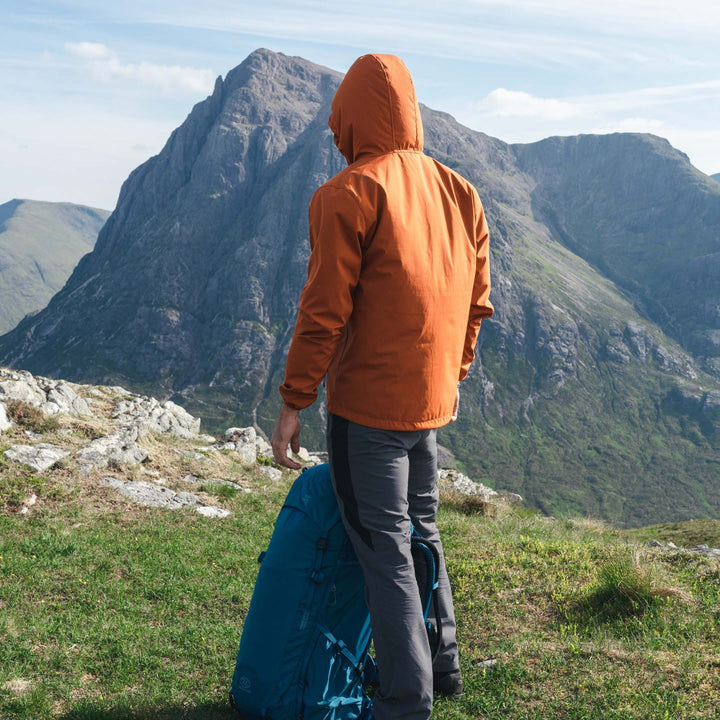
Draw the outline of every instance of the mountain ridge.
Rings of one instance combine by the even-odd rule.
[[[56,292],[61,289],[81,257],[93,249],[98,232],[109,215],[109,211],[70,203],[55,203],[23,199],[14,199],[0,205],[0,334],[11,330],[26,314],[40,311]]]
[[[277,395],[299,295],[307,273],[307,205],[315,188],[344,167],[326,124],[329,104],[342,75],[302,59],[261,50],[217,81],[212,96],[195,107],[161,152],[136,169],[122,187],[120,199],[93,252],[82,260],[62,291],[37,315],[0,339],[0,363],[71,381],[118,383],[145,392],[176,399],[212,426],[252,423],[269,433],[280,405]],[[590,173],[598,162],[619,162],[625,152],[625,135],[602,140],[549,139],[529,146],[515,146],[462,126],[447,114],[422,106],[427,153],[462,173],[478,187],[490,224],[495,316],[483,324],[476,359],[464,388],[459,421],[442,430],[440,440],[453,452],[462,469],[492,487],[495,484],[522,495],[546,513],[587,513],[630,525],[696,516],[699,512],[720,518],[720,490],[717,486],[719,428],[718,378],[710,353],[695,360],[692,345],[678,329],[670,338],[649,314],[644,296],[632,290],[617,271],[613,279],[599,272],[572,205],[572,187],[561,173],[560,182],[543,175],[543,163],[556,167],[569,149],[581,155],[563,172]],[[633,218],[654,215],[646,193],[635,207],[616,203],[628,195],[609,173],[611,188],[583,199],[612,203],[614,224],[604,243],[617,228],[632,227]],[[666,173],[668,152],[673,162],[692,166],[662,141],[651,136],[632,136],[645,150],[644,173]],[[325,416],[320,402],[303,414],[305,444],[320,446]],[[714,222],[713,192],[698,193],[703,231],[710,239],[720,226]],[[605,152],[585,158],[583,147],[604,144]],[[557,198],[555,220],[548,213],[548,198]],[[701,289],[714,287],[696,267]],[[678,482],[688,491],[678,500]]]

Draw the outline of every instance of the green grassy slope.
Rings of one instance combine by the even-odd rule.
[[[110,491],[67,481],[67,469],[57,468],[38,478],[0,462],[0,715],[5,720],[232,719],[226,700],[238,642],[257,571],[256,556],[266,545],[291,477],[275,485],[241,469],[238,476],[253,492],[225,495],[218,500],[234,514],[221,522],[189,512],[146,509],[114,499]],[[461,660],[467,689],[461,700],[437,700],[433,717],[439,720],[550,720],[655,720],[715,717],[720,690],[719,563],[700,557],[644,548],[602,524],[579,520],[550,520],[519,509],[497,508],[491,517],[464,513],[454,499],[445,497],[439,517],[456,603]],[[32,492],[40,499],[27,516],[18,514],[17,498]],[[487,658],[497,662],[490,668],[478,667]]]
[[[0,206],[0,334],[9,331],[28,313],[42,309],[54,294],[63,286],[81,257],[92,250],[99,231],[110,212],[68,203],[55,203],[25,200],[13,200]]]

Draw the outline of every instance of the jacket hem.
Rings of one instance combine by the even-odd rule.
[[[439,428],[449,423],[452,417],[452,413],[445,415],[428,419],[414,421],[386,418],[379,418],[366,415],[342,408],[335,407],[328,403],[327,411],[359,425],[372,428],[384,430],[412,431]]]

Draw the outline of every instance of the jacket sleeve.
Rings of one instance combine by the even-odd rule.
[[[284,383],[278,388],[286,404],[296,409],[302,409],[313,403],[317,396],[317,388],[323,379],[343,337],[344,329],[353,308],[353,296],[359,277],[362,260],[362,242],[365,230],[365,221],[357,198],[348,189],[324,186],[313,195],[309,210],[309,234],[311,253],[308,265],[308,277],[300,298],[297,320],[287,359]]]
[[[459,377],[459,382],[465,379],[475,355],[475,345],[481,325],[482,319],[491,317],[494,309],[489,299],[491,286],[490,279],[489,252],[489,232],[483,208],[477,196],[475,196],[476,206],[476,221],[475,225],[476,257],[475,277],[473,287],[463,351],[462,362]]]

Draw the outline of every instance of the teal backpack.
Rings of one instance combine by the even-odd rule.
[[[243,720],[370,720],[373,702],[366,691],[376,678],[375,664],[369,653],[371,638],[370,617],[365,603],[363,574],[341,520],[327,463],[307,470],[296,479],[278,516],[268,549],[260,557],[260,568],[241,638],[229,700]],[[414,533],[413,548],[416,574],[427,619],[435,592],[437,559],[431,546]],[[436,652],[440,633],[433,623],[429,621],[428,630],[432,646]]]

